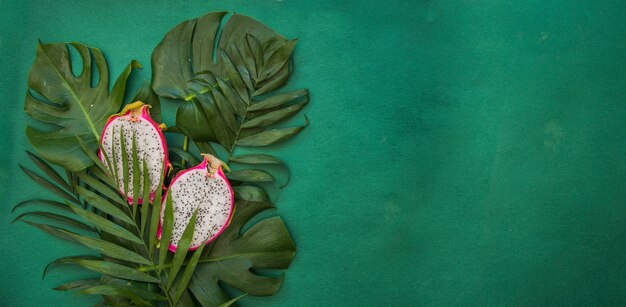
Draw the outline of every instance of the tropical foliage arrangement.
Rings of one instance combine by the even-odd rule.
[[[176,105],[175,123],[165,130],[167,140],[183,146],[166,146],[171,163],[161,168],[159,186],[167,187],[177,173],[201,162],[200,153],[210,154],[224,161],[224,168],[235,170],[226,174],[234,192],[234,207],[229,226],[211,242],[189,250],[198,216],[197,208],[182,232],[174,252],[169,250],[175,213],[167,189],[159,188],[151,194],[146,161],[134,134],[129,147],[122,140],[121,172],[113,171],[111,158],[103,150],[101,138],[106,122],[122,109],[131,70],[142,67],[135,60],[129,64],[110,88],[107,64],[101,50],[78,43],[39,43],[28,81],[25,110],[29,117],[26,134],[37,153],[26,152],[36,168],[19,165],[28,177],[54,194],[49,197],[25,200],[15,206],[16,218],[49,234],[85,247],[92,254],[66,257],[54,261],[45,268],[44,275],[52,267],[71,264],[93,271],[97,277],[72,281],[54,289],[103,296],[100,305],[215,306],[234,304],[243,295],[266,296],[276,294],[283,280],[283,272],[294,258],[295,246],[282,218],[261,213],[274,208],[266,189],[277,181],[267,165],[287,168],[279,158],[266,152],[265,146],[285,141],[302,131],[306,125],[285,128],[274,125],[295,116],[308,102],[308,90],[277,91],[287,83],[292,67],[292,55],[296,41],[287,39],[252,18],[224,12],[213,12],[179,24],[167,33],[152,53],[152,83],[143,85],[131,101],[148,103],[151,119],[162,122],[161,102]],[[77,62],[83,69],[75,74]],[[72,58],[70,49],[81,59]],[[129,199],[129,191],[136,196]]]

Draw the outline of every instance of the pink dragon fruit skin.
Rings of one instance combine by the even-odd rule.
[[[115,150],[117,170],[112,170],[100,150],[99,156],[105,166],[111,171],[115,173],[118,179],[118,189],[124,193],[122,159],[120,135],[120,128],[124,131],[124,140],[130,166],[132,162],[132,137],[134,132],[136,140],[136,146],[140,168],[140,178],[143,178],[143,161],[145,160],[149,173],[150,191],[150,201],[154,200],[154,195],[159,186],[162,168],[166,171],[170,166],[165,138],[162,132],[162,127],[151,118],[149,112],[149,105],[137,101],[126,106],[121,112],[109,117],[101,136],[101,145],[109,159],[113,159],[113,150]],[[129,189],[127,197],[129,204],[133,204],[134,193],[132,185],[133,180],[132,167],[129,167]],[[137,196],[137,203],[142,204],[143,180],[140,180],[140,190]]]
[[[178,173],[171,182],[163,199],[160,224],[156,235],[161,239],[164,212],[167,198],[167,194],[171,193],[174,216],[174,222],[169,250],[176,253],[178,242],[195,209],[198,208],[194,234],[189,250],[195,250],[203,244],[207,244],[216,239],[226,228],[229,224],[234,210],[234,194],[229,182],[223,172],[221,167],[223,162],[211,155],[204,154],[204,160],[198,165]]]

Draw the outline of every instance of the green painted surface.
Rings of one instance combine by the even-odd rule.
[[[623,305],[626,301],[626,132],[626,5],[621,1],[290,1],[1,1],[0,6],[0,86],[2,113],[0,146],[3,158],[0,176],[3,209],[0,218],[1,247],[0,300],[3,306],[91,306],[96,299],[52,291],[51,287],[85,274],[77,268],[55,269],[42,282],[41,271],[52,259],[86,252],[19,223],[10,226],[12,205],[28,197],[45,196],[20,173],[16,163],[27,163],[23,102],[28,70],[34,59],[35,42],[78,41],[103,49],[115,77],[131,59],[138,59],[145,67],[138,77],[150,78],[149,58],[153,48],[170,28],[182,21],[212,10],[229,10],[255,17],[288,37],[300,37],[295,57],[296,70],[288,88],[310,88],[312,101],[306,112],[312,124],[298,137],[276,151],[291,166],[293,177],[277,203],[299,249],[280,294],[270,298],[244,298],[241,305],[318,306],[495,305]]]

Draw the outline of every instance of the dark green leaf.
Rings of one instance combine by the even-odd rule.
[[[253,96],[258,96],[263,95],[272,91],[282,86],[288,82],[289,76],[291,72],[291,67],[290,62],[284,65],[275,75],[268,79],[258,83],[256,86],[256,90],[253,92]]]
[[[232,305],[242,298],[246,296],[247,294],[244,293],[226,302],[219,305],[218,307],[228,307]]]
[[[215,67],[213,53],[217,31],[225,12],[212,12],[201,17],[183,22],[168,32],[154,50],[152,55],[153,77],[153,89],[159,96],[177,99],[184,99],[191,94],[187,82],[197,73],[205,71],[213,71]]]
[[[149,180],[150,178],[146,160],[144,159],[142,162],[142,168],[143,182],[142,186],[143,188],[141,212],[140,223],[140,232],[142,235],[145,231],[149,210],[150,204],[150,195],[151,193],[150,188],[150,184]]]
[[[251,201],[262,202],[268,202],[269,198],[264,190],[260,188],[255,186],[250,186],[243,185],[239,186],[233,187],[234,194],[236,199]]]
[[[235,66],[232,62],[227,53],[223,49],[219,54],[223,64],[223,68],[233,87],[241,99],[247,103],[249,100],[249,96],[246,85],[242,79],[242,77]]]
[[[71,212],[73,213],[74,212],[63,203],[55,201],[50,200],[38,199],[32,199],[30,200],[26,200],[21,202],[14,207],[11,212],[13,212],[19,208],[29,205],[38,203],[52,208],[60,209],[67,212]]]
[[[205,106],[200,100],[194,98],[189,101],[181,102],[178,107],[176,115],[176,127],[183,133],[195,141],[216,141],[217,139],[207,118],[205,107],[210,110],[215,107],[209,105]],[[210,114],[218,113],[214,111],[209,111]]]
[[[121,151],[122,169],[122,175],[123,191],[122,191],[125,197],[128,198],[129,192],[129,167],[132,167],[132,165],[129,165],[127,150],[125,141],[121,141],[120,144]],[[119,140],[124,140],[124,131],[123,127],[120,127],[120,133]],[[115,154],[115,151],[112,152]]]
[[[136,298],[140,298],[148,300],[157,300],[162,301],[167,299],[166,297],[157,293],[134,287],[129,286],[113,285],[101,285],[88,288],[81,291],[81,293],[86,294],[112,296],[122,297],[134,299]]]
[[[133,174],[132,179],[132,196],[133,194],[132,205],[133,216],[135,218],[138,205],[138,199],[141,194],[140,183],[141,185],[140,167],[137,153],[136,136],[133,132],[132,139],[131,147],[132,167]],[[125,177],[125,180],[129,180],[129,177]],[[130,192],[125,195],[130,195]]]
[[[159,224],[159,220],[161,212],[162,200],[162,194],[163,190],[162,188],[166,170],[164,166],[162,167],[159,187],[155,193],[154,201],[153,202],[148,236],[150,255],[153,256],[156,243],[157,231],[157,227]]]
[[[102,182],[83,171],[82,171],[75,174],[86,184],[104,196],[108,197],[111,200],[115,202],[120,205],[124,205],[125,203],[123,198],[118,194],[117,190],[113,190]],[[80,195],[84,197],[86,195]]]
[[[237,201],[237,208],[230,225],[212,244],[211,251],[201,258],[189,286],[197,300],[206,306],[214,306],[228,301],[227,297],[218,284],[221,282],[250,295],[271,295],[278,291],[283,279],[282,275],[275,277],[266,277],[255,274],[252,269],[283,269],[288,267],[295,253],[295,247],[283,222],[279,217],[272,217],[261,220],[242,233],[242,227],[248,223],[257,214],[273,207],[270,203]]]
[[[224,121],[229,129],[234,133],[238,130],[239,126],[235,117],[235,112],[231,105],[219,90],[214,90],[212,93],[216,104],[218,109],[221,114]]]
[[[259,102],[251,103],[249,110],[252,111],[257,111],[277,107],[290,102],[299,100],[304,97],[304,102],[308,102],[308,90],[304,89],[284,93],[272,96],[265,99]]]
[[[193,165],[199,164],[199,163],[198,159],[188,152],[179,147],[168,147],[169,151],[170,151],[189,162]]]
[[[209,143],[203,142],[197,142],[195,143],[201,153],[206,153],[210,154],[214,156],[218,156],[214,149],[213,148]]]
[[[162,226],[161,231],[159,236],[160,238],[159,263],[159,270],[162,269],[166,259],[172,232],[174,218],[173,217],[173,210],[172,206],[171,193],[166,193],[166,202],[164,210],[164,217]]]
[[[236,114],[240,116],[244,116],[246,109],[247,105],[239,96],[230,85],[227,84],[222,80],[218,78],[217,81],[222,92]]]
[[[125,213],[115,205],[112,203],[93,192],[79,186],[76,189],[78,194],[88,203],[93,206],[114,217],[119,219],[124,222],[130,224],[134,223],[132,219]]]
[[[75,240],[70,236],[62,229],[52,226],[35,222],[23,220],[21,221],[39,229],[53,236],[55,236],[64,240],[76,243],[76,240]]]
[[[182,296],[187,289],[187,287],[192,277],[201,255],[204,248],[206,244],[202,244],[198,249],[194,251],[192,256],[188,262],[183,273],[179,279],[177,285],[176,292],[174,298],[174,303],[176,304]]]
[[[304,107],[306,103],[299,103],[261,115],[250,120],[246,122],[241,126],[245,128],[262,127],[267,126],[280,121],[288,118],[294,115]]]
[[[71,189],[69,185],[51,166],[42,159],[31,152],[30,151],[26,151],[27,154],[32,161],[51,179],[57,183],[63,188],[67,190]]]
[[[82,280],[78,280],[63,284],[52,289],[57,290],[65,291],[68,290],[75,290],[87,288],[95,286],[100,284],[100,280],[98,279],[80,279]]]
[[[91,160],[96,166],[96,168],[103,170],[106,170],[106,168],[100,159],[92,149],[81,139],[77,136],[76,138],[79,144],[83,151]],[[106,154],[103,150],[103,156],[107,158]]]
[[[188,223],[185,228],[181,237],[178,242],[176,250],[172,262],[172,266],[170,269],[168,276],[171,281],[175,279],[184,261],[189,249],[191,243],[193,238],[197,215],[198,209],[196,209],[192,215]]]
[[[31,217],[42,218],[54,221],[61,224],[83,230],[90,231],[96,231],[93,228],[77,220],[61,215],[53,213],[40,211],[34,211],[30,212],[23,213],[14,219],[11,223],[20,220],[25,217]]]
[[[250,59],[245,59],[249,62],[253,60],[255,68],[253,70],[250,66],[249,70],[254,73],[256,79],[258,79],[258,72],[261,71],[262,67],[264,63],[263,55],[263,51],[261,45],[261,44],[257,38],[247,33],[246,38],[246,46],[248,50],[251,57]]]
[[[76,206],[68,205],[75,213],[91,223],[100,230],[130,241],[133,242],[142,244],[144,242],[135,235],[130,232],[119,225],[105,218],[90,211],[80,208]]]
[[[159,279],[145,273],[129,267],[114,263],[100,260],[90,260],[72,257],[67,257],[56,260],[48,266],[51,267],[60,264],[74,264],[79,265],[87,269],[104,274],[114,277],[130,280],[143,281],[143,282],[160,283]]]
[[[239,76],[245,85],[248,90],[254,90],[254,85],[252,79],[256,74],[252,74],[248,69],[244,55],[238,47],[233,42],[229,46],[229,52],[230,58],[232,62],[236,68]],[[243,50],[246,50],[245,42],[244,44],[241,44]],[[254,64],[251,66],[256,69]]]
[[[59,196],[68,200],[75,203],[80,203],[76,198],[46,179],[39,175],[31,171],[20,164],[19,165],[20,167],[25,174],[35,182],[43,187]]]
[[[275,181],[274,177],[270,174],[265,171],[261,170],[249,169],[244,170],[240,170],[229,173],[226,175],[229,180],[233,180],[251,182],[270,182]]]
[[[43,158],[68,170],[79,171],[91,165],[92,161],[83,151],[77,141],[77,135],[95,151],[101,131],[108,117],[118,111],[121,105],[127,79],[132,69],[142,67],[133,60],[120,75],[109,94],[109,76],[106,62],[100,50],[77,43],[66,44],[62,43],[46,44],[40,43],[37,47],[37,54],[35,62],[31,68],[28,81],[29,92],[26,93],[25,110],[35,121],[51,124],[55,127],[51,130],[39,130],[28,124],[26,133],[32,145]],[[68,48],[70,45],[77,50],[82,62],[82,72],[78,78],[73,75]],[[97,86],[92,87],[92,56],[95,61],[98,78]]]
[[[237,145],[244,146],[254,147],[261,146],[265,146],[280,142],[292,137],[297,134],[301,131],[308,125],[308,121],[302,126],[287,128],[282,128],[269,130],[252,135],[244,138],[237,141]]]
[[[132,100],[132,102],[138,101],[142,101],[150,106],[149,112],[151,117],[155,122],[160,123],[162,122],[161,108],[160,104],[160,100],[158,96],[152,89],[149,82],[145,81],[141,87]]]
[[[278,158],[274,156],[266,154],[248,154],[244,155],[236,156],[229,158],[229,162],[232,162],[248,164],[273,164],[284,165],[284,162]]]
[[[294,48],[298,40],[296,39],[286,42],[278,49],[273,53],[263,67],[259,75],[260,80],[264,80],[268,79],[276,74],[280,69],[286,65],[290,58]]]
[[[70,237],[79,243],[104,255],[121,260],[141,264],[152,265],[151,261],[136,253],[127,249],[127,248],[121,246],[101,239],[79,235],[66,231],[60,230]]]

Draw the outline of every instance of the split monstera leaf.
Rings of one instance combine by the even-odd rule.
[[[295,246],[280,216],[258,218],[259,213],[275,209],[262,183],[276,181],[273,175],[259,167],[265,165],[286,166],[279,158],[259,149],[283,141],[299,133],[306,125],[285,128],[273,126],[295,116],[308,102],[308,90],[273,92],[286,84],[291,70],[295,40],[288,40],[250,17],[217,12],[183,22],[168,33],[155,49],[152,58],[153,83],[143,85],[134,98],[150,105],[150,114],[157,122],[161,121],[160,97],[176,106],[176,120],[169,137],[183,137],[183,148],[172,146],[166,149],[173,163],[183,170],[187,163],[198,164],[201,160],[187,144],[195,144],[199,153],[226,152],[226,165],[237,166],[234,171],[225,175],[233,184],[235,210],[229,225],[207,245],[199,245],[195,251],[191,250],[198,212],[193,212],[186,226],[177,234],[176,253],[169,251],[175,219],[171,194],[158,189],[152,191],[147,163],[143,159],[136,136],[124,149],[128,154],[120,171],[111,172],[97,154],[103,129],[108,118],[121,109],[132,69],[142,67],[132,60],[109,91],[107,64],[100,50],[77,43],[38,44],[36,59],[29,76],[25,109],[30,118],[27,124],[27,136],[38,154],[26,152],[39,171],[22,166],[23,171],[35,182],[53,193],[55,198],[30,199],[22,202],[13,208],[23,212],[15,218],[55,236],[93,250],[97,255],[66,257],[56,260],[45,269],[61,265],[73,264],[100,274],[99,278],[79,280],[59,286],[56,290],[76,290],[80,293],[102,295],[104,305],[199,305],[206,306],[231,305],[244,295],[267,296],[276,293],[283,281],[283,273],[266,271],[287,269],[295,253]],[[175,174],[162,167],[158,186],[166,186]],[[244,155],[235,155],[238,146],[259,148]],[[129,206],[127,196],[129,189],[138,195]],[[82,65],[81,73],[76,73],[72,63]],[[160,240],[157,234],[161,219],[162,229]],[[79,56],[73,59],[70,49]]]

